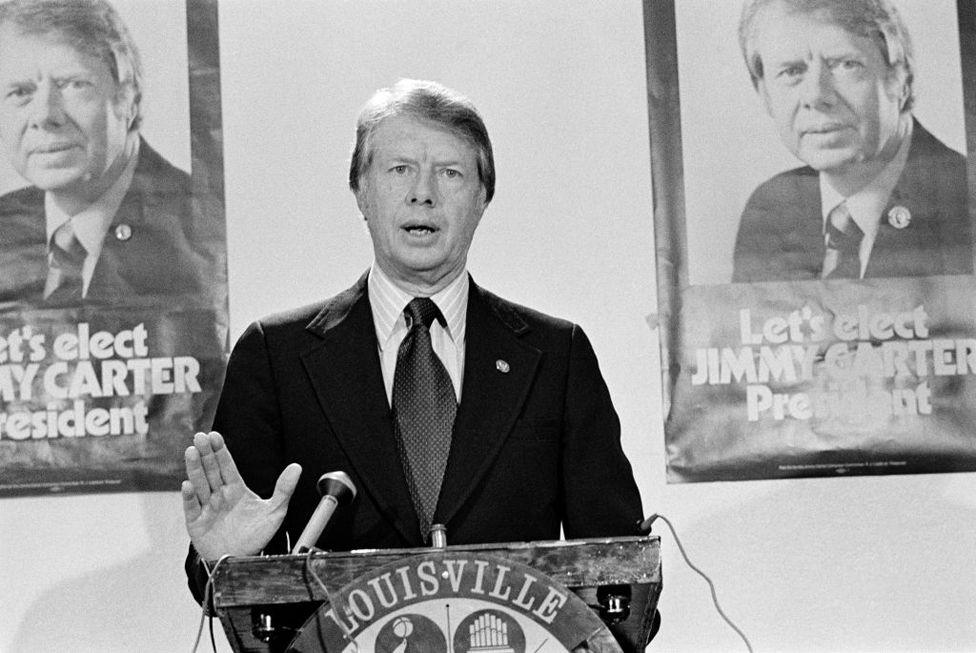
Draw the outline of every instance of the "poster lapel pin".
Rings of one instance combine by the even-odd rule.
[[[902,229],[908,226],[911,221],[911,212],[905,207],[900,205],[896,205],[888,211],[887,218],[890,225],[897,229]]]
[[[114,235],[117,240],[122,241],[126,241],[130,239],[132,235],[132,229],[128,224],[122,223],[115,226],[114,231]]]

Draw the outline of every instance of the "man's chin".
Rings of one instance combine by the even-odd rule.
[[[50,192],[76,192],[84,188],[87,184],[87,175],[83,172],[76,170],[57,169],[53,170],[38,170],[26,171],[23,175],[28,182],[42,190]]]
[[[801,152],[799,156],[800,160],[818,172],[829,174],[844,174],[848,171],[853,169],[862,160],[855,151],[835,151]]]
[[[394,266],[392,276],[424,288],[431,288],[435,287],[439,290],[457,275],[463,267],[463,263],[459,264],[455,261],[447,261],[442,257],[434,259],[422,259],[416,258],[398,261]]]

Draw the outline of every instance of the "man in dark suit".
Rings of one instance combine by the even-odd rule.
[[[292,546],[319,500],[315,482],[324,471],[344,470],[360,490],[355,502],[340,511],[317,545],[329,549],[423,546],[433,524],[444,524],[449,544],[559,538],[561,527],[568,538],[635,534],[642,507],[630,466],[620,446],[619,423],[590,344],[579,327],[498,298],[474,283],[466,269],[466,255],[476,228],[495,188],[491,144],[480,116],[468,100],[435,83],[404,80],[377,93],[360,114],[349,180],[369,229],[374,251],[373,267],[352,288],[322,303],[253,323],[234,347],[214,425],[215,432],[197,434],[186,455],[188,480],[182,486],[186,523],[192,542],[186,568],[198,600],[205,575],[198,558],[286,551],[286,535]],[[418,376],[408,378],[410,361],[424,341],[437,359]],[[420,393],[428,410],[421,419],[413,412]]]
[[[189,175],[168,163],[140,137],[142,67],[135,44],[114,9],[103,1],[17,0],[0,6],[0,141],[13,168],[32,185],[0,197],[0,306],[35,306],[167,302],[206,295],[223,265],[221,235],[204,219],[193,220]]]
[[[754,192],[743,211],[735,246],[733,282],[743,282],[970,274],[972,270],[972,235],[968,212],[965,159],[937,139],[912,117],[914,62],[911,39],[895,8],[886,0],[837,0],[810,5],[792,0],[755,0],[745,6],[740,27],[740,42],[752,80],[788,149],[807,165],[773,177]]]

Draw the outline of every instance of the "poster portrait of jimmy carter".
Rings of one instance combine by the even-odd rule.
[[[206,217],[192,215],[190,175],[167,162],[141,135],[144,70],[137,47],[115,9],[103,0],[16,0],[0,4],[0,148],[14,170],[31,185],[0,196],[0,306],[54,306],[139,304],[165,302],[205,295],[221,258],[200,234],[207,230]]]
[[[914,52],[909,32],[890,0],[747,0],[740,18],[739,41],[752,83],[784,146],[805,165],[774,176],[754,190],[742,213],[734,248],[733,282],[910,277],[972,273],[972,237],[967,205],[966,159],[936,138],[913,115]]]

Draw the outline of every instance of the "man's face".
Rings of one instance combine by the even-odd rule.
[[[0,30],[0,140],[11,164],[25,179],[42,189],[92,202],[114,181],[114,176],[106,174],[124,150],[132,108],[130,99],[117,106],[116,84],[107,64],[101,60],[80,52],[59,40],[55,34],[41,36],[21,34],[12,25],[3,25]]]
[[[904,71],[891,72],[877,43],[871,39],[849,33],[845,29],[815,15],[789,13],[774,4],[761,13],[756,48],[764,67],[758,89],[785,145],[798,158],[816,170],[841,175],[874,168],[887,162],[896,153],[900,110],[907,96]]]
[[[435,123],[404,115],[384,119],[375,130],[369,143],[371,162],[361,178],[356,200],[369,228],[376,260],[385,273],[408,288],[422,289],[427,292],[439,290],[463,269],[470,244],[485,208],[485,192],[478,173],[476,147]]]

